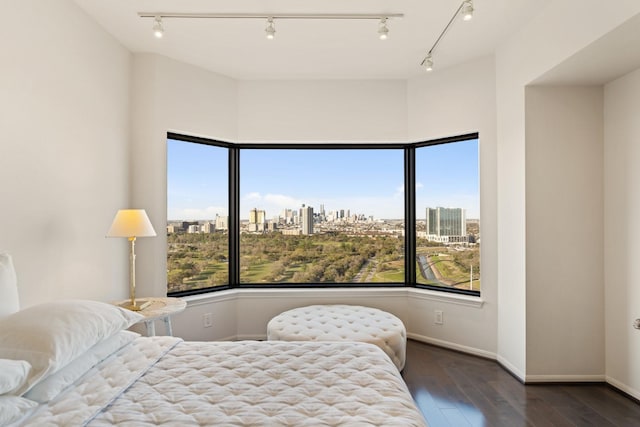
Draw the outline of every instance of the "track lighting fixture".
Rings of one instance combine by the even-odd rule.
[[[424,67],[427,72],[433,71],[433,58],[432,56],[437,46],[458,16],[462,14],[463,20],[468,21],[472,18],[474,10],[472,0],[464,0],[455,12],[450,20],[440,34],[431,48],[428,52],[426,56],[423,60],[420,65]]]
[[[267,21],[267,26],[265,30],[266,36],[266,38],[270,40],[274,39],[276,30],[275,29],[273,19],[272,17],[269,17]]]
[[[464,21],[468,21],[472,19],[474,10],[472,0],[464,0],[463,5],[461,13]]]
[[[154,18],[153,32],[156,37],[161,38],[165,32],[162,23],[162,18],[175,18],[188,19],[192,18],[227,19],[267,19],[267,24],[265,31],[267,39],[275,39],[275,31],[274,19],[317,20],[379,20],[378,35],[381,40],[387,39],[389,31],[387,24],[388,19],[405,17],[399,13],[382,14],[272,14],[268,15],[241,13],[179,13],[139,12],[138,16],[145,18]],[[466,21],[472,20],[474,11],[473,0],[463,0],[448,23],[440,34],[431,48],[420,64],[427,71],[433,71],[433,54],[439,43],[459,15]]]
[[[163,36],[164,30],[162,24],[162,20],[161,16],[155,16],[154,20],[153,31],[155,37],[158,38],[162,38]]]
[[[378,37],[383,40],[388,37],[389,30],[386,24],[388,19],[397,18],[403,18],[403,14],[396,13],[382,14],[278,14],[273,14],[267,15],[261,14],[239,13],[177,13],[139,12],[138,16],[144,18],[154,18],[155,22],[153,30],[156,37],[161,38],[164,32],[162,25],[162,18],[199,19],[205,18],[210,19],[267,19],[267,26],[265,30],[267,39],[274,39],[276,30],[274,24],[274,19],[311,20],[379,20]]]
[[[425,71],[429,72],[433,70],[433,63],[432,54],[429,52],[422,62],[421,65],[422,66],[425,68]]]
[[[386,24],[387,18],[385,17],[380,20],[379,26],[378,33],[380,40],[387,40],[389,31]]]

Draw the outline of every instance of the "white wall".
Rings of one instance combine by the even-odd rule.
[[[640,261],[640,240],[636,237],[639,233],[640,193],[640,123],[640,70],[636,71],[606,85],[604,93],[605,141],[604,153],[605,223],[605,250],[606,306],[606,373],[608,381],[640,400],[640,331],[631,327],[634,320],[640,317]]]
[[[0,249],[12,253],[17,271],[21,304],[26,306],[54,299],[76,297],[110,300],[125,298],[128,270],[127,239],[104,239],[116,210],[127,204],[129,195],[128,151],[129,137],[129,77],[130,53],[93,22],[71,1],[44,2],[35,0],[3,2],[4,23],[0,28],[0,51],[3,57],[0,84],[0,189]]]
[[[498,359],[519,377],[524,379],[527,371],[527,352],[526,343],[529,306],[526,293],[527,285],[527,220],[526,193],[525,182],[526,171],[525,158],[525,87],[532,81],[610,31],[640,11],[640,3],[632,0],[617,0],[605,2],[594,0],[569,0],[561,2],[550,2],[536,17],[522,26],[520,31],[500,46],[496,54],[498,162],[498,280],[499,284],[498,327]],[[581,226],[578,218],[576,226]],[[560,328],[557,333],[564,334]]]
[[[526,332],[527,380],[578,380],[589,381],[604,380],[604,334],[603,201],[603,91],[601,86],[591,87],[533,86],[526,88],[526,204],[527,223],[526,274],[527,327]]]
[[[166,295],[166,231],[167,209],[166,166],[166,138],[169,131],[224,140],[235,140],[237,136],[237,93],[236,82],[229,78],[155,54],[135,54],[133,58],[132,77],[132,140],[131,169],[132,207],[145,208],[159,236],[152,238],[139,239],[136,244],[137,266],[139,295]]]
[[[245,142],[302,142],[306,141],[327,142],[382,142],[407,141],[407,109],[406,80],[336,80],[326,81],[292,80],[290,81],[238,81],[238,140]]]
[[[497,269],[497,210],[495,65],[494,57],[490,56],[439,72],[429,73],[408,82],[408,119],[409,141],[420,141],[477,132],[479,133],[480,184],[481,206],[481,253],[482,297],[484,303],[482,307],[462,305],[455,301],[446,302],[425,298],[410,299],[409,303],[411,316],[409,329],[416,335],[440,344],[455,345],[495,354],[497,349],[497,298],[498,292]],[[433,325],[434,310],[442,310],[446,321],[441,325]]]

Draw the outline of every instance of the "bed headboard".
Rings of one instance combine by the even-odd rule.
[[[19,302],[17,284],[17,280],[11,256],[6,253],[0,253],[0,318],[5,317],[15,312],[19,311]]]

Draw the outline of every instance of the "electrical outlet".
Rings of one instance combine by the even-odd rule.
[[[435,318],[434,323],[440,325],[444,324],[443,323],[443,311],[441,310],[436,310],[434,311],[435,315]]]
[[[212,327],[213,323],[213,317],[212,313],[205,313],[203,316],[203,327],[208,328],[208,327]]]

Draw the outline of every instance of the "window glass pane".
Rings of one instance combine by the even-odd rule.
[[[417,283],[449,288],[480,291],[480,208],[478,158],[478,139],[416,148],[416,249],[417,264],[416,269]]]
[[[240,155],[240,213],[241,225],[240,248],[240,283],[379,283],[404,282],[404,196],[403,192],[404,170],[402,149],[243,149]]]
[[[169,293],[195,290],[219,286],[228,284],[228,148],[168,139],[167,144],[167,275]]]

